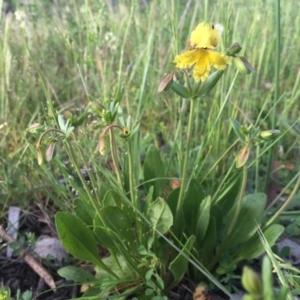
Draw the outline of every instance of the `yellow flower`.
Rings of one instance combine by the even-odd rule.
[[[181,54],[176,56],[174,62],[176,63],[176,67],[185,69],[194,66],[193,72],[193,76],[196,81],[200,80],[205,81],[210,73],[211,65],[219,70],[224,70],[230,62],[229,58],[225,55],[214,51],[220,41],[220,37],[217,31],[213,25],[205,24],[201,22],[191,34],[190,42],[191,49]]]

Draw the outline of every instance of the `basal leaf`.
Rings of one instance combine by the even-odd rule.
[[[174,278],[172,283],[169,288],[170,289],[174,287],[178,284],[185,274],[188,266],[188,261],[186,257],[184,257],[182,253],[179,253],[175,259],[171,262],[169,268],[172,273]],[[195,237],[191,236],[187,241],[182,250],[182,252],[188,256],[189,256],[189,253],[193,246],[195,242]]]
[[[155,199],[161,195],[165,182],[164,178],[165,174],[164,165],[162,160],[158,149],[153,145],[151,145],[148,149],[145,159],[144,164],[144,179],[146,183],[147,190],[149,190],[150,186],[154,187],[153,195],[153,199]],[[149,182],[146,181],[151,181]]]
[[[266,203],[266,195],[262,193],[255,193],[245,196],[243,199],[242,206],[237,220],[233,230],[232,231],[226,247],[228,249],[248,240],[254,235],[257,230],[257,226],[261,224],[262,217],[264,216],[264,210]],[[225,232],[227,232],[236,210],[236,204],[229,213],[227,217],[227,222]]]
[[[96,212],[93,206],[86,202],[87,201],[83,201],[80,199],[76,199],[74,202],[75,207],[74,209],[76,216],[88,226],[92,226],[93,224],[93,222]]]
[[[161,198],[157,198],[150,206],[148,210],[146,215],[149,219],[154,228],[155,228],[163,234],[167,232],[173,224],[173,216],[171,211],[167,203]]]
[[[210,218],[211,201],[211,197],[209,196],[207,196],[201,203],[199,208],[198,215],[198,219],[196,227],[196,240],[198,245],[200,244],[203,239],[205,235],[209,224]]]
[[[73,266],[65,266],[67,267],[60,268],[57,272],[60,276],[68,280],[72,280],[79,283],[83,283],[94,282],[98,280],[90,273],[80,268]]]

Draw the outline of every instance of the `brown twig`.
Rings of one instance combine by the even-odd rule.
[[[41,264],[39,264],[33,256],[29,254],[24,250],[22,250],[20,254],[20,255],[23,259],[40,277],[44,279],[44,280],[51,289],[55,292],[56,292],[56,286],[52,276],[49,273]],[[6,232],[2,226],[0,226],[0,236],[4,241],[8,243],[17,242],[16,240],[6,233]]]

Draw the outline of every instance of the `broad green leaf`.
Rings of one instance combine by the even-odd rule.
[[[109,190],[105,195],[104,199],[103,200],[103,207],[110,206],[115,206],[120,208],[131,220],[134,219],[135,215],[134,214],[133,209],[130,205],[126,200],[125,198],[115,191],[111,190]]]
[[[198,245],[200,244],[204,237],[206,233],[207,229],[209,225],[210,217],[211,202],[211,198],[212,197],[208,196],[201,202],[198,212],[198,219],[196,227],[196,240]]]
[[[260,239],[258,234],[254,234],[256,235],[250,239],[248,242],[244,244],[242,248],[239,248],[238,252],[237,257],[235,260],[236,262],[238,261],[255,258],[261,255],[266,251]],[[273,224],[263,231],[263,235],[270,246],[271,248],[275,243],[284,230],[284,226],[277,224]]]
[[[171,289],[177,285],[186,273],[188,265],[188,259],[181,254],[183,253],[179,253],[175,259],[171,262],[169,268],[172,273],[174,278],[172,283],[168,289]],[[191,250],[195,242],[195,237],[191,236],[187,241],[182,250],[182,252],[188,256],[189,256]]]
[[[71,214],[63,212],[58,212],[55,217],[56,226],[58,233],[60,239],[63,245],[69,253],[80,259],[89,261],[103,268],[107,272],[116,277],[109,268],[107,268],[100,258],[99,256],[95,238],[91,230],[77,217]]]
[[[126,246],[126,248],[135,246],[134,245],[134,239],[135,241],[134,233],[132,230],[132,222],[130,218],[118,207],[114,206],[109,206],[105,207],[100,210],[101,220],[103,223],[103,225],[113,231],[119,238],[119,240],[123,241]]]
[[[94,233],[98,243],[102,246],[106,248],[111,249],[115,251],[118,251],[118,248],[115,243],[119,243],[118,242],[111,229],[104,227],[104,226],[99,219],[99,218],[96,217],[94,220]]]
[[[204,199],[205,195],[202,188],[198,182],[194,179],[192,179],[189,184],[184,199],[183,206],[183,210],[186,226],[187,224],[188,230],[188,234],[193,235],[191,234],[195,234],[198,220],[198,215],[199,207]]]
[[[238,218],[229,238],[226,248],[227,249],[231,248],[239,244],[248,240],[254,235],[257,230],[257,226],[261,224],[262,217],[264,216],[264,210],[266,203],[266,195],[262,193],[256,193],[245,196],[243,199],[242,206]],[[229,213],[227,217],[227,222],[225,231],[226,233],[230,225],[236,210],[236,204]]]
[[[152,186],[154,187],[153,195],[153,199],[155,199],[160,196],[161,196],[165,181],[163,178],[165,177],[164,165],[162,160],[158,149],[153,145],[151,145],[148,149],[145,159],[144,164],[144,179],[146,183],[145,184],[147,188],[148,191],[151,185]]]
[[[75,205],[74,209],[76,216],[88,226],[93,226],[93,220],[95,216],[96,212],[94,207],[85,201],[83,201],[79,199],[75,199],[74,204]]]
[[[231,118],[230,120],[232,127],[234,130],[236,134],[241,141],[245,143],[246,141],[246,137],[242,132],[241,130],[242,128],[241,124],[235,119]]]
[[[157,198],[150,206],[148,210],[146,215],[150,221],[154,228],[155,228],[162,234],[166,233],[170,228],[173,224],[173,216],[171,211],[167,203],[161,198]]]
[[[60,268],[57,272],[60,276],[68,280],[72,280],[76,282],[81,283],[94,282],[98,280],[90,273],[80,268],[73,266],[65,266],[67,267]]]
[[[171,191],[167,199],[167,202],[171,211],[174,217],[176,214],[176,212],[177,204],[180,192],[180,187]]]

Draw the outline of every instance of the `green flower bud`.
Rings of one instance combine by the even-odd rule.
[[[271,140],[277,137],[280,133],[280,131],[278,130],[268,130],[260,132],[260,137],[265,140]]]
[[[240,168],[244,166],[246,163],[249,157],[250,151],[250,145],[248,144],[240,150],[236,158],[236,168]]]
[[[119,136],[122,138],[128,138],[131,133],[129,129],[126,127],[125,128],[124,126],[123,131]]]
[[[251,73],[255,73],[255,71],[251,64],[248,62],[246,58],[241,56],[242,57],[235,57],[234,60],[235,63],[237,68],[241,74],[246,75],[250,74]]]
[[[172,83],[171,89],[177,94],[183,98],[190,98],[190,95],[187,88],[180,84],[174,81]]]
[[[168,91],[172,86],[173,80],[173,76],[175,72],[174,72],[170,74],[168,74],[165,76],[164,77],[160,82],[158,87],[158,91],[159,93],[163,91]]]
[[[240,52],[242,48],[239,43],[235,43],[231,45],[226,54],[229,56],[234,56]]]
[[[35,148],[37,149],[37,155],[38,165],[42,165],[44,161],[44,154],[41,148],[39,147]]]
[[[206,96],[215,86],[219,80],[222,76],[224,72],[223,70],[218,70],[210,75],[207,80],[206,80],[198,93],[198,95],[197,96],[202,98]]]
[[[245,289],[250,295],[254,297],[254,299],[261,299],[258,297],[262,297],[263,293],[263,288],[261,280],[257,273],[255,272],[250,268],[246,266],[243,269],[242,280],[242,284]]]

